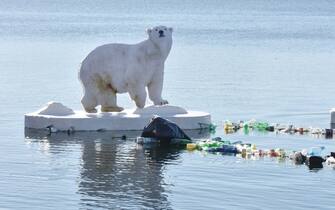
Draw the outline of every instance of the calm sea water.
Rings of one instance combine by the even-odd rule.
[[[90,1],[60,0],[56,1],[26,0],[19,1],[1,0],[0,5],[0,143],[0,209],[173,209],[333,209],[335,171],[329,167],[316,171],[309,171],[306,166],[296,166],[288,161],[279,161],[275,159],[247,160],[236,157],[192,152],[170,148],[141,148],[131,140],[126,141],[116,138],[124,133],[76,133],[70,136],[59,134],[47,137],[38,133],[25,137],[23,115],[36,110],[50,100],[59,101],[75,109],[80,109],[81,86],[77,79],[77,72],[81,61],[93,48],[104,43],[117,42],[135,43],[145,39],[145,28],[160,24],[174,27],[174,45],[166,64],[164,95],[170,103],[192,109],[211,112],[215,124],[222,125],[222,121],[254,118],[271,122],[291,123],[303,126],[329,127],[329,109],[335,106],[334,91],[335,5],[333,1],[286,0],[162,1]],[[334,141],[302,136],[264,134],[236,135],[226,136],[230,139],[254,143],[263,148],[301,149],[323,144],[328,151],[335,151]],[[119,95],[119,104],[125,107],[134,107],[127,95]],[[223,135],[222,128],[215,135]],[[127,133],[128,137],[138,134]]]

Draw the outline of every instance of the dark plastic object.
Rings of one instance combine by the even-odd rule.
[[[267,131],[274,132],[274,126],[270,126],[266,128]]]
[[[309,169],[323,168],[323,162],[325,161],[322,157],[316,156],[312,156],[308,158],[308,163]]]
[[[328,138],[333,138],[333,130],[331,129],[325,129],[325,137]]]
[[[184,132],[179,126],[172,122],[163,118],[157,116],[151,119],[153,120],[143,129],[141,136],[144,137],[155,138],[161,140],[165,140],[169,141],[172,139],[186,139],[191,140],[191,138],[184,133]]]

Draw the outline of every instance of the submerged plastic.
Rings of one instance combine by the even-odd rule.
[[[227,153],[231,153],[235,154],[238,152],[236,146],[231,144],[230,141],[224,140],[217,140],[219,138],[215,138],[216,140],[211,140],[200,142],[198,143],[197,147],[201,150],[203,150],[209,152],[216,152]]]

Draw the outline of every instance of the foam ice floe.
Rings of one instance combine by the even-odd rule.
[[[88,113],[84,111],[74,111],[60,103],[56,102],[49,102],[46,107],[44,107],[36,112],[25,114],[25,128],[44,129],[51,126],[60,131],[66,131],[70,129],[77,131],[116,130],[141,130],[149,123],[153,116],[157,115],[167,119],[177,124],[181,129],[200,129],[200,124],[211,124],[211,118],[210,114],[206,112],[186,110],[180,107],[168,105],[160,106],[148,106],[143,109],[126,109],[121,112],[108,112]]]

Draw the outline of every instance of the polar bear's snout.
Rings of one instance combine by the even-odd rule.
[[[159,30],[159,37],[165,37],[164,32],[163,30]]]

